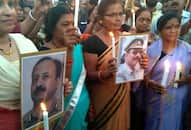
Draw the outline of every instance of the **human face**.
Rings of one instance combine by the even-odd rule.
[[[0,0],[0,34],[3,35],[12,31],[15,26],[16,21],[16,17],[15,4],[16,4],[14,0]]]
[[[44,60],[35,67],[32,74],[31,94],[32,99],[36,105],[43,101],[48,102],[52,100],[55,94],[59,83],[59,79],[57,78],[56,77],[56,67],[52,60]]]
[[[20,22],[22,22],[25,18],[24,10],[19,6],[17,6],[16,9],[17,16],[17,20]]]
[[[136,29],[138,33],[142,33],[147,32],[150,30],[151,18],[151,13],[148,11],[144,11],[137,17],[136,22]]]
[[[166,41],[173,42],[175,42],[178,38],[180,34],[180,31],[181,27],[179,22],[177,18],[173,18],[169,20],[163,28],[160,33],[161,38]]]
[[[172,10],[175,11],[177,11],[180,15],[181,13],[184,8],[186,2],[184,1],[186,0],[170,0],[167,2],[167,6],[166,11]]]
[[[115,3],[117,4],[113,4],[109,6],[104,14],[103,19],[103,25],[107,30],[112,31],[116,31],[120,30],[122,24],[123,16],[123,12],[122,7],[120,3]]]
[[[130,68],[131,66],[132,71],[138,62],[139,64],[140,58],[141,60],[142,49],[130,49],[130,51],[129,49],[127,53],[126,51],[125,57],[125,61],[127,65],[129,65]]]
[[[71,47],[76,43],[72,43],[70,42],[72,38],[75,38],[74,34],[76,33],[76,29],[74,27],[74,18],[72,13],[68,14],[66,14],[62,15],[57,24],[56,23],[56,27],[54,31],[53,36],[59,41],[60,41],[65,44],[65,46]]]

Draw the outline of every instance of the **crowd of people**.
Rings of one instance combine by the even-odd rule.
[[[49,124],[51,130],[190,130],[191,114],[191,37],[191,23],[190,0],[146,0],[146,4],[138,0],[133,1],[117,0],[80,0],[80,6],[78,27],[74,27],[74,0],[60,0],[53,4],[51,0],[0,0],[0,125],[0,130],[18,130],[27,128],[43,118],[39,111],[39,105],[41,101],[46,101],[50,115],[61,109],[54,100],[58,84],[62,84],[64,99],[64,114],[56,118]],[[38,61],[35,65],[32,72],[31,97],[34,103],[32,108],[23,118],[21,112],[20,55],[35,52],[59,49],[66,48],[67,54],[65,69],[65,79],[63,79],[63,84],[59,82],[63,73],[58,71],[63,67],[57,60],[47,57]],[[121,35],[137,35],[148,34],[149,38],[147,52],[143,51],[142,48],[144,43],[143,39],[137,39],[131,40],[130,44],[125,47],[124,54],[120,59],[121,63],[120,72],[117,67],[117,57],[120,44],[118,40]],[[144,79],[136,81],[126,81],[126,79],[137,67],[137,63],[139,68],[144,69]],[[163,65],[168,60],[171,64],[165,85],[161,83],[165,69]],[[181,74],[179,80],[175,80],[177,70],[176,65],[177,61],[181,63]],[[120,83],[116,83],[116,76],[118,76]],[[115,41],[111,37],[110,33],[112,31]],[[115,51],[113,51],[113,41],[115,44]],[[75,98],[79,98],[75,104]],[[130,3],[134,3],[131,5],[125,5]]]

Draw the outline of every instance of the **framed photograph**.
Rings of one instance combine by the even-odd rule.
[[[140,65],[141,55],[146,52],[148,41],[148,34],[137,34],[135,35],[121,35],[119,38],[119,44],[117,60],[117,68],[116,79],[116,83],[123,83],[133,81],[142,80],[144,75],[144,70],[142,69]]]
[[[21,79],[21,108],[22,130],[30,130],[42,128],[43,124],[42,123],[43,119],[42,118],[42,112],[43,112],[40,106],[41,103],[43,102],[45,105],[48,113],[49,123],[50,124],[56,119],[63,114],[64,108],[64,100],[63,80],[65,76],[66,56],[66,49],[54,49],[56,50],[51,50],[32,53],[26,54],[21,55],[20,61],[21,67],[20,69],[21,73],[20,77]]]

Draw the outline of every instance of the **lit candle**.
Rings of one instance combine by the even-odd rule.
[[[178,60],[178,62],[176,62],[176,70],[175,77],[175,81],[180,79],[181,68],[181,64]],[[176,83],[174,83],[174,87],[177,88],[178,86],[178,84]]]
[[[135,12],[134,7],[131,11],[132,13],[132,28],[135,28]]]
[[[115,38],[113,33],[111,32],[109,32],[110,37],[111,35],[112,41],[112,57],[115,58]]]
[[[78,27],[78,21],[79,7],[79,0],[75,0],[75,8],[74,21],[74,27],[78,28],[76,27]]]
[[[49,130],[49,124],[48,117],[48,113],[46,109],[46,107],[44,103],[40,103],[42,111],[43,111],[43,122],[44,130]]]
[[[167,84],[168,77],[170,70],[170,64],[168,60],[165,60],[164,65],[164,71],[161,83],[161,86],[162,84],[165,88],[166,86],[166,82]]]

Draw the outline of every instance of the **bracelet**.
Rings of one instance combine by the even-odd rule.
[[[100,81],[104,81],[103,80],[101,76],[102,71],[98,71],[98,78]]]
[[[36,18],[32,16],[32,10],[29,11],[29,16],[32,20],[36,22],[38,20]]]

